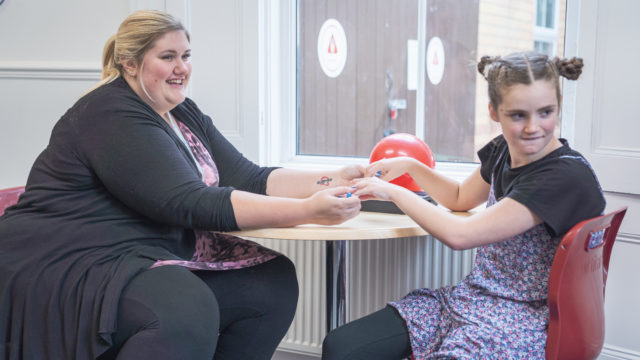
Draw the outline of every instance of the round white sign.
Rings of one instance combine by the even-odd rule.
[[[429,79],[431,83],[435,85],[439,84],[442,79],[444,73],[445,63],[445,56],[443,44],[439,37],[433,37],[429,42],[427,49],[426,57],[427,67],[427,74]]]
[[[347,42],[344,30],[340,23],[336,19],[330,18],[325,21],[319,32],[317,46],[317,50],[319,62],[324,73],[330,78],[334,78],[340,75],[345,66],[347,55]]]

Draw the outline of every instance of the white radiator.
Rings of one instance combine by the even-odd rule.
[[[349,319],[354,320],[384,307],[387,301],[401,298],[412,289],[426,287],[435,288],[456,283],[471,270],[474,254],[474,250],[454,251],[430,237],[413,237],[388,240],[350,241],[349,264]],[[318,241],[269,240],[248,238],[286,255],[295,263],[300,287],[300,295],[296,314],[291,327],[280,345],[278,350],[310,355],[321,355],[321,345],[326,333],[325,268],[325,242]]]

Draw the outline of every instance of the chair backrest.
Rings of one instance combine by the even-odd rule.
[[[4,214],[5,209],[14,204],[17,203],[19,196],[25,191],[25,187],[12,187],[14,188],[2,189],[0,191],[0,216]]]
[[[607,214],[583,221],[575,225],[563,238],[555,255],[550,272],[548,302],[550,318],[546,346],[546,359],[596,359],[602,348],[604,341],[604,297],[609,261],[613,244],[627,208],[623,207]]]

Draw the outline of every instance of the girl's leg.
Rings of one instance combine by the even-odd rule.
[[[216,346],[220,318],[217,301],[210,288],[191,272],[184,268],[173,266],[163,266],[145,271],[133,278],[123,292],[118,309],[117,332],[114,336],[114,346],[98,359],[138,360],[187,359],[212,359]]]
[[[328,334],[323,343],[322,360],[355,360],[359,359],[366,360],[390,360],[406,358],[411,355],[411,348],[408,330],[405,322],[392,306],[386,306],[385,308],[335,329]]]
[[[216,271],[199,271],[195,273],[215,292],[220,307],[221,323],[217,349],[215,355],[215,360],[230,359],[270,359],[289,327],[294,316],[298,297],[298,285],[294,265],[289,259],[283,256],[278,257],[259,265],[238,270]]]

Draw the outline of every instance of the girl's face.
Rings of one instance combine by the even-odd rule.
[[[553,81],[539,80],[528,85],[524,84],[513,85],[504,91],[502,103],[498,105],[498,109],[494,109],[489,105],[490,115],[493,120],[500,123],[504,137],[509,147],[512,167],[519,167],[540,159],[561,146],[560,142],[554,135],[554,130],[558,119],[559,105],[556,96],[556,90]]]
[[[190,60],[191,52],[188,40],[184,31],[176,30],[167,33],[158,38],[152,48],[147,51],[143,59],[143,64],[140,75],[142,79],[136,79],[134,89],[138,95],[162,116],[185,100],[185,92],[192,70]],[[143,86],[139,86],[141,81]]]

